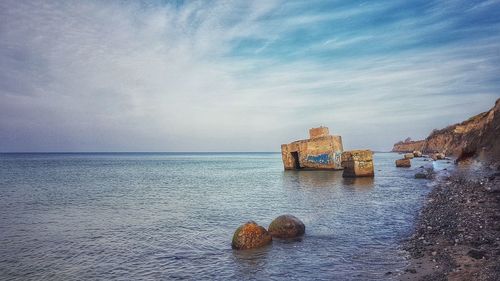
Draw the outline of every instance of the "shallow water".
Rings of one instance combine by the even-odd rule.
[[[126,153],[121,154],[0,154],[0,278],[18,280],[63,279],[124,279],[233,279],[237,280],[296,279],[387,280],[385,273],[403,268],[406,264],[403,252],[398,250],[400,241],[410,235],[413,224],[424,197],[430,190],[429,181],[413,179],[417,166],[431,163],[415,158],[410,169],[395,168],[394,161],[401,156],[391,153],[375,153],[375,179],[342,179],[342,172],[320,171],[283,171],[280,153],[222,153],[156,154]],[[271,246],[256,250],[236,251],[231,249],[230,242],[235,229],[249,219],[267,227],[274,217],[290,212],[306,224],[306,234],[301,241],[274,241]]]

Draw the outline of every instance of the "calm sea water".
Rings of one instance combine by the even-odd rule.
[[[396,169],[393,161],[400,156],[390,153],[375,153],[375,179],[342,179],[342,172],[320,171],[283,171],[280,154],[267,153],[195,154],[125,153],[121,154],[0,154],[0,279],[25,280],[83,280],[180,279],[203,280],[211,279],[254,280],[280,279],[284,280],[305,279],[372,280],[387,279],[386,272],[401,269],[405,266],[404,253],[398,250],[401,240],[409,236],[425,195],[430,191],[429,181],[413,179],[416,168]],[[273,218],[286,213],[293,214],[306,223],[306,235],[300,242],[274,241],[272,246],[256,250],[236,251],[231,249],[230,243],[234,230],[245,221],[254,220],[267,228]],[[430,163],[416,158],[412,167]]]

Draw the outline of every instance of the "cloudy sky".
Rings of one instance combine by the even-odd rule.
[[[0,8],[0,151],[279,151],[280,144],[306,137],[308,128],[322,125],[330,127],[331,132],[342,135],[345,149],[368,148],[388,151],[394,142],[409,136],[415,139],[426,137],[431,130],[457,122],[490,108],[500,96],[500,1],[429,1],[269,1],[57,1],[1,0]]]

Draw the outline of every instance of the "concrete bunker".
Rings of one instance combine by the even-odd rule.
[[[330,170],[341,170],[342,168],[341,162],[343,149],[341,136],[330,135],[328,127],[318,127],[309,130],[309,139],[295,141],[289,144],[281,144],[282,158],[285,170],[311,169]]]

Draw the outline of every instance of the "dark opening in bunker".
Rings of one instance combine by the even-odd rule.
[[[301,168],[300,165],[298,152],[291,152],[291,156],[293,160],[294,169],[299,169]]]

